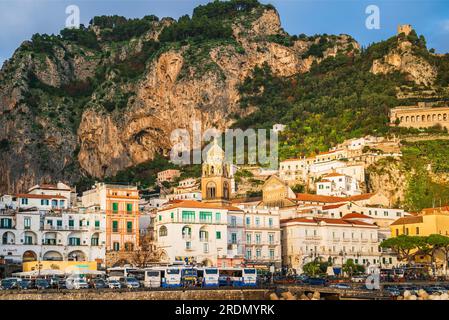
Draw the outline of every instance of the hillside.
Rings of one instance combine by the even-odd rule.
[[[281,157],[287,157],[324,150],[346,138],[372,133],[382,135],[409,132],[386,126],[389,108],[402,104],[414,103],[418,98],[410,96],[409,92],[429,100],[447,100],[449,55],[437,56],[428,51],[423,37],[400,35],[363,49],[349,35],[289,35],[282,29],[279,16],[274,7],[260,4],[255,0],[234,0],[227,2],[215,2],[196,8],[191,16],[184,16],[177,20],[149,15],[141,19],[128,19],[117,16],[94,17],[89,25],[76,30],[62,30],[59,35],[34,35],[30,41],[25,41],[0,70],[0,192],[22,191],[35,183],[62,180],[73,183],[92,178],[114,180],[132,177],[151,185],[155,169],[151,161],[159,154],[167,156],[170,146],[170,132],[176,128],[189,128],[193,119],[201,120],[204,127],[268,127],[275,123],[286,123],[289,129],[281,139]],[[389,64],[399,58],[406,62]],[[424,76],[427,81],[416,81]]]
[[[154,16],[129,20],[119,16],[93,18],[89,26],[76,30],[62,30],[60,35],[34,35],[30,41],[25,41],[4,65],[0,73],[0,138],[1,144],[0,185],[3,191],[20,191],[37,182],[59,179],[74,183],[82,177],[102,178],[115,175],[118,171],[153,159],[156,154],[168,154],[170,133],[173,129],[190,127],[192,119],[201,120],[205,127],[216,126],[223,129],[233,123],[232,115],[244,116],[252,110],[240,108],[238,86],[257,66],[266,63],[276,76],[285,77],[308,71],[313,61],[323,59],[307,53],[315,41],[288,36],[281,28],[279,16],[273,7],[262,5],[253,0],[237,0],[229,2],[216,2],[196,8],[191,17],[183,16],[178,21],[168,18],[160,19]],[[350,51],[358,46],[349,36],[335,37],[324,56]]]

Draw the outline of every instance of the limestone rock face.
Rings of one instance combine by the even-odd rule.
[[[408,41],[399,41],[398,46],[382,58],[374,60],[370,71],[374,74],[388,74],[397,71],[404,73],[408,79],[415,82],[416,84],[421,85],[429,86],[433,84],[438,74],[437,69],[424,59],[414,54],[412,48],[412,44]]]
[[[196,56],[189,55],[191,44],[170,47],[146,62],[142,75],[132,81],[121,75],[123,67],[110,68],[127,62],[128,70],[143,51],[145,41],[157,41],[163,28],[172,24],[174,20],[164,19],[153,23],[152,29],[139,37],[134,37],[126,43],[101,42],[101,48],[97,51],[66,41],[59,40],[52,47],[51,54],[34,54],[30,48],[31,42],[25,43],[3,67],[0,73],[0,141],[4,141],[0,156],[0,192],[20,192],[37,183],[61,180],[69,183],[76,182],[83,174],[100,179],[115,174],[120,170],[153,159],[156,154],[168,155],[172,145],[170,137],[174,129],[191,129],[194,120],[201,121],[203,130],[212,127],[224,129],[233,124],[233,115],[244,116],[254,111],[254,107],[240,108],[238,86],[255,68],[267,63],[275,75],[286,77],[309,71],[313,62],[317,62],[340,51],[348,54],[349,48],[358,49],[359,45],[348,36],[336,36],[335,45],[324,52],[322,59],[312,56],[302,57],[316,40],[298,39],[287,47],[274,41],[269,36],[277,35],[290,37],[282,30],[278,13],[272,9],[266,9],[249,24],[246,19],[238,19],[232,23],[233,39],[236,45],[226,43],[212,46],[202,57],[202,61],[191,63]],[[102,81],[89,96],[77,96],[78,85],[90,86],[90,79],[96,78]],[[45,94],[35,96],[35,86],[30,79],[31,73]],[[101,40],[101,29],[97,26],[90,26],[93,33]],[[114,101],[116,95],[120,98],[114,107],[108,107],[104,100]],[[71,92],[71,97],[64,96],[64,92]],[[102,79],[101,71],[107,69]]]

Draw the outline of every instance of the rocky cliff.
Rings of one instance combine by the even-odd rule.
[[[118,170],[138,164],[153,158],[155,154],[167,154],[170,148],[170,132],[177,128],[189,128],[194,120],[201,120],[204,128],[215,126],[222,129],[232,124],[235,115],[244,116],[253,109],[240,109],[238,85],[258,66],[267,64],[276,76],[286,77],[309,71],[314,61],[319,62],[338,53],[355,54],[360,46],[349,36],[332,36],[328,42],[324,37],[291,37],[282,30],[278,13],[270,6],[256,5],[219,23],[231,27],[232,33],[228,37],[181,39],[174,38],[172,29],[190,23],[185,19],[177,22],[171,19],[158,19],[152,16],[130,21],[120,17],[112,17],[122,29],[114,29],[107,17],[94,18],[87,28],[62,32],[60,36],[37,35],[22,44],[0,70],[0,192],[19,192],[36,183],[60,179],[72,183],[84,175],[101,178],[115,174]],[[324,40],[328,43],[319,56],[310,51]],[[130,34],[129,25],[138,31]]]

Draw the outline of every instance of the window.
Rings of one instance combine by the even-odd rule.
[[[133,231],[133,225],[132,221],[127,221],[127,233],[132,233]]]
[[[246,225],[250,225],[251,221],[250,222],[250,217],[246,217]]]
[[[33,237],[29,235],[26,235],[24,238],[24,244],[28,245],[32,245],[33,243]]]
[[[216,222],[220,222],[221,220],[221,213],[217,213],[216,212],[215,217]]]
[[[208,231],[202,230],[201,229],[199,233],[200,241],[208,241]]]
[[[405,230],[405,234],[408,235],[409,235],[409,230],[407,227]]]
[[[269,218],[269,226],[270,228],[273,227],[273,219],[271,218]]]
[[[125,251],[133,251],[134,249],[134,244],[130,242],[126,242],[128,243],[125,243]]]
[[[203,243],[203,251],[204,253],[208,253],[209,251],[209,244],[207,243]]]
[[[270,260],[274,260],[275,257],[275,253],[274,249],[270,249],[269,252]]]
[[[172,211],[170,214],[171,220],[175,219],[174,218],[174,214]]]
[[[216,239],[221,239],[221,232],[220,231],[216,231]]]
[[[24,205],[28,205],[28,198],[21,198],[21,204]]]
[[[274,235],[275,234],[271,233],[267,236],[269,236],[269,244],[274,244]]]
[[[113,245],[113,250],[115,251],[119,251],[120,250],[120,246],[119,242],[114,242]]]
[[[192,248],[191,243],[189,240],[187,243],[186,241],[186,249],[188,249],[188,250]]]
[[[260,224],[260,219],[261,218],[257,217],[256,216],[255,221],[256,226],[259,226]]]
[[[99,244],[99,238],[94,236],[94,237],[91,238],[91,246],[98,246]]]
[[[211,223],[212,221],[212,213],[210,212],[200,212],[199,215],[200,218],[200,222],[205,223]]]
[[[182,221],[185,222],[195,222],[195,212],[193,211],[182,211]]]
[[[237,234],[235,233],[231,233],[231,240],[232,244],[237,244]]]
[[[247,233],[246,236],[246,242],[247,244],[251,244],[251,239],[252,237],[250,233]]]
[[[49,200],[47,199],[41,199],[41,205],[44,206],[48,206],[49,204]]]
[[[252,250],[251,249],[247,249],[246,252],[246,259],[251,259],[252,257]]]
[[[159,232],[159,236],[162,237],[167,236],[167,234],[168,232],[166,227],[165,226],[161,226],[163,227],[160,227]]]
[[[416,235],[419,235],[419,227],[416,227]]]
[[[79,246],[81,243],[80,238],[74,237],[70,237],[69,240],[69,245],[72,246]]]
[[[0,228],[8,229],[12,228],[12,219],[6,218],[2,218],[0,221]]]
[[[74,220],[70,219],[68,222],[69,224],[69,228],[73,228],[74,226]]]
[[[395,231],[397,237],[399,234],[399,229],[397,229]]]
[[[113,203],[112,204],[112,208],[113,212],[118,212],[119,205],[117,205],[119,204],[115,202]]]
[[[62,228],[62,222],[64,221],[60,220],[55,221],[57,222],[57,226],[58,228]]]
[[[52,207],[55,208],[57,207],[58,203],[58,201],[56,200],[52,200]]]
[[[26,229],[30,229],[31,227],[31,218],[29,217],[25,217],[24,220],[24,228]]]
[[[59,206],[62,207],[66,206],[65,205],[65,200],[60,200],[59,202]]]
[[[233,216],[231,218],[231,227],[236,227],[237,222],[236,224],[236,218],[237,217]]]
[[[95,229],[99,229],[100,227],[100,221],[96,220],[94,224],[95,224]]]
[[[256,252],[256,258],[259,258],[257,259],[261,258],[261,249],[257,249]]]
[[[112,221],[112,232],[118,232],[118,221]]]
[[[255,236],[256,244],[260,244],[261,242],[261,235],[260,233],[256,233]]]
[[[127,203],[126,205],[126,209],[128,213],[132,212],[133,206],[131,203]]]

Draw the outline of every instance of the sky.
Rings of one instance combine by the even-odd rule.
[[[411,24],[419,34],[426,36],[428,48],[435,48],[438,53],[449,53],[449,0],[291,0],[259,0],[263,3],[272,3],[279,12],[283,28],[291,35],[304,33],[310,35],[319,33],[336,34],[344,33],[353,36],[361,45],[366,46],[371,43],[386,39],[394,35],[399,24]],[[185,14],[191,14],[194,7],[209,2],[208,0],[52,0],[0,0],[0,66],[7,59],[11,57],[15,49],[24,41],[30,39],[34,33],[58,34],[60,30],[64,28],[67,17],[66,7],[70,5],[77,5],[80,10],[80,22],[86,25],[93,16],[100,15],[120,15],[130,18],[142,17],[150,14],[154,14],[161,18],[168,17],[177,18]],[[379,9],[379,29],[367,29],[365,22],[369,15],[365,12],[368,5],[376,5]]]

